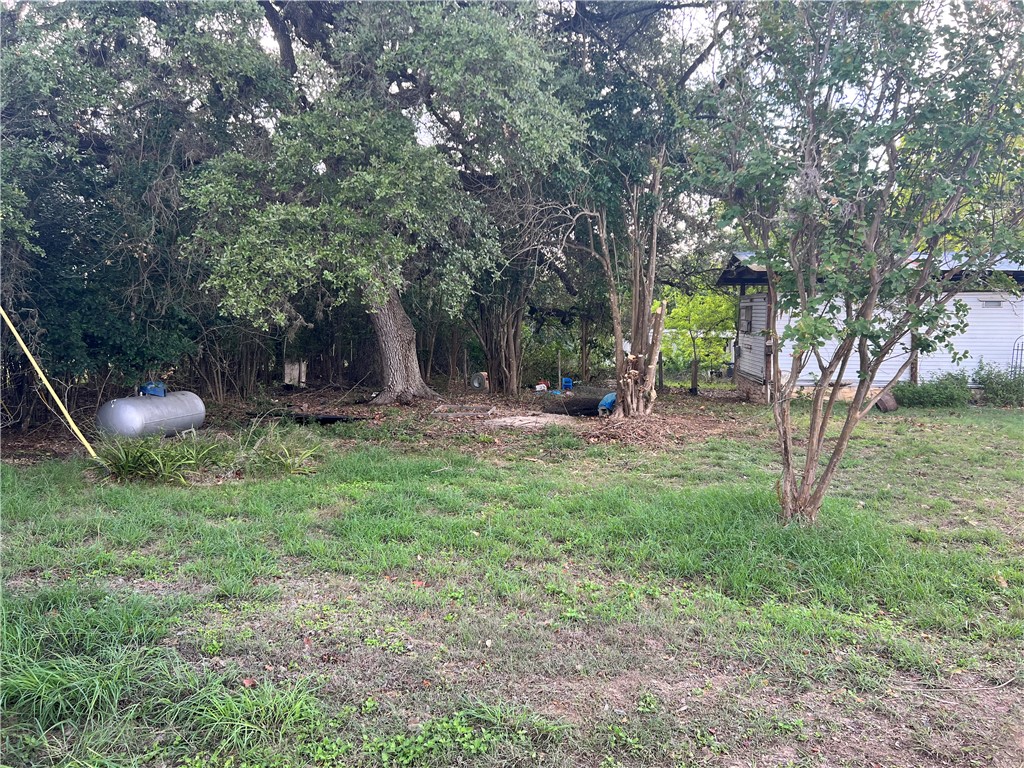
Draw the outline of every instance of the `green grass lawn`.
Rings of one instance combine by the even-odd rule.
[[[494,433],[392,410],[383,418],[335,428],[251,430],[194,448],[158,484],[104,481],[80,459],[3,468],[3,765],[269,767],[512,765],[590,766],[969,765],[1019,766],[1024,758],[1024,538],[1021,411],[972,408],[962,412],[909,410],[871,417],[859,432],[816,529],[777,526],[771,424],[763,407],[669,395],[658,408],[676,426],[669,437],[635,446],[595,438],[592,425]],[[686,430],[695,423],[725,425],[718,430]]]

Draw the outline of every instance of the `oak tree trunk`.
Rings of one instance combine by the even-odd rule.
[[[438,398],[438,394],[428,387],[421,376],[416,347],[416,332],[402,304],[397,290],[391,288],[384,303],[372,305],[370,313],[370,319],[377,338],[383,384],[383,388],[372,402],[377,405],[396,403],[409,405],[417,398]]]

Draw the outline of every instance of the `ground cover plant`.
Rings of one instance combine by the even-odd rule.
[[[156,452],[217,456],[207,469],[162,482],[103,477],[80,459],[2,466],[4,602],[0,688],[3,765],[180,766],[189,768],[500,765],[605,766],[786,765],[1018,765],[1023,756],[1024,540],[1020,514],[1020,413],[992,408],[904,409],[864,421],[818,527],[778,526],[771,418],[766,409],[727,400],[667,395],[664,415],[644,435],[588,419],[529,432],[434,420],[423,411],[368,412],[368,420],[324,428],[275,428],[261,445],[320,446],[316,464],[234,475],[233,449],[267,436],[267,427],[198,439],[199,447],[153,441]]]

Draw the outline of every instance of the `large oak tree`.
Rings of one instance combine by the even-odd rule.
[[[423,381],[416,356],[415,333],[400,297],[411,281],[436,285],[439,302],[455,314],[477,275],[497,273],[520,255],[515,222],[494,217],[495,202],[515,201],[531,215],[521,193],[544,167],[567,153],[577,122],[555,97],[548,58],[534,36],[529,6],[395,4],[383,15],[378,8],[346,3],[261,3],[278,45],[281,64],[292,76],[298,95],[295,109],[323,116],[317,129],[309,132],[293,119],[281,121],[288,140],[275,138],[273,156],[307,141],[311,151],[307,165],[292,175],[289,191],[262,192],[247,203],[257,215],[248,219],[250,253],[278,280],[258,282],[274,286],[271,292],[252,291],[252,282],[236,277],[244,270],[238,244],[204,237],[198,242],[219,264],[214,284],[225,293],[228,305],[251,315],[273,309],[277,322],[295,307],[281,292],[317,286],[331,302],[358,288],[377,333],[384,387],[378,403],[433,395]],[[275,210],[292,193],[290,228],[284,231],[267,211]],[[513,255],[493,267],[494,242]],[[205,193],[194,199],[206,211],[213,199]],[[261,238],[278,246],[258,256]],[[519,384],[514,370],[505,377],[509,389]],[[489,227],[484,225],[481,204],[492,211]],[[362,116],[352,121],[352,104],[361,104]],[[304,235],[299,218],[312,215]],[[290,237],[304,246],[283,247]],[[273,164],[272,177],[284,166]]]

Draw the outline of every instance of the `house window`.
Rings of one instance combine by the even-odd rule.
[[[746,306],[740,308],[740,321],[739,326],[740,332],[747,333],[752,333],[752,306]]]
[[[1001,308],[1003,302],[999,300],[982,300],[982,308]]]

